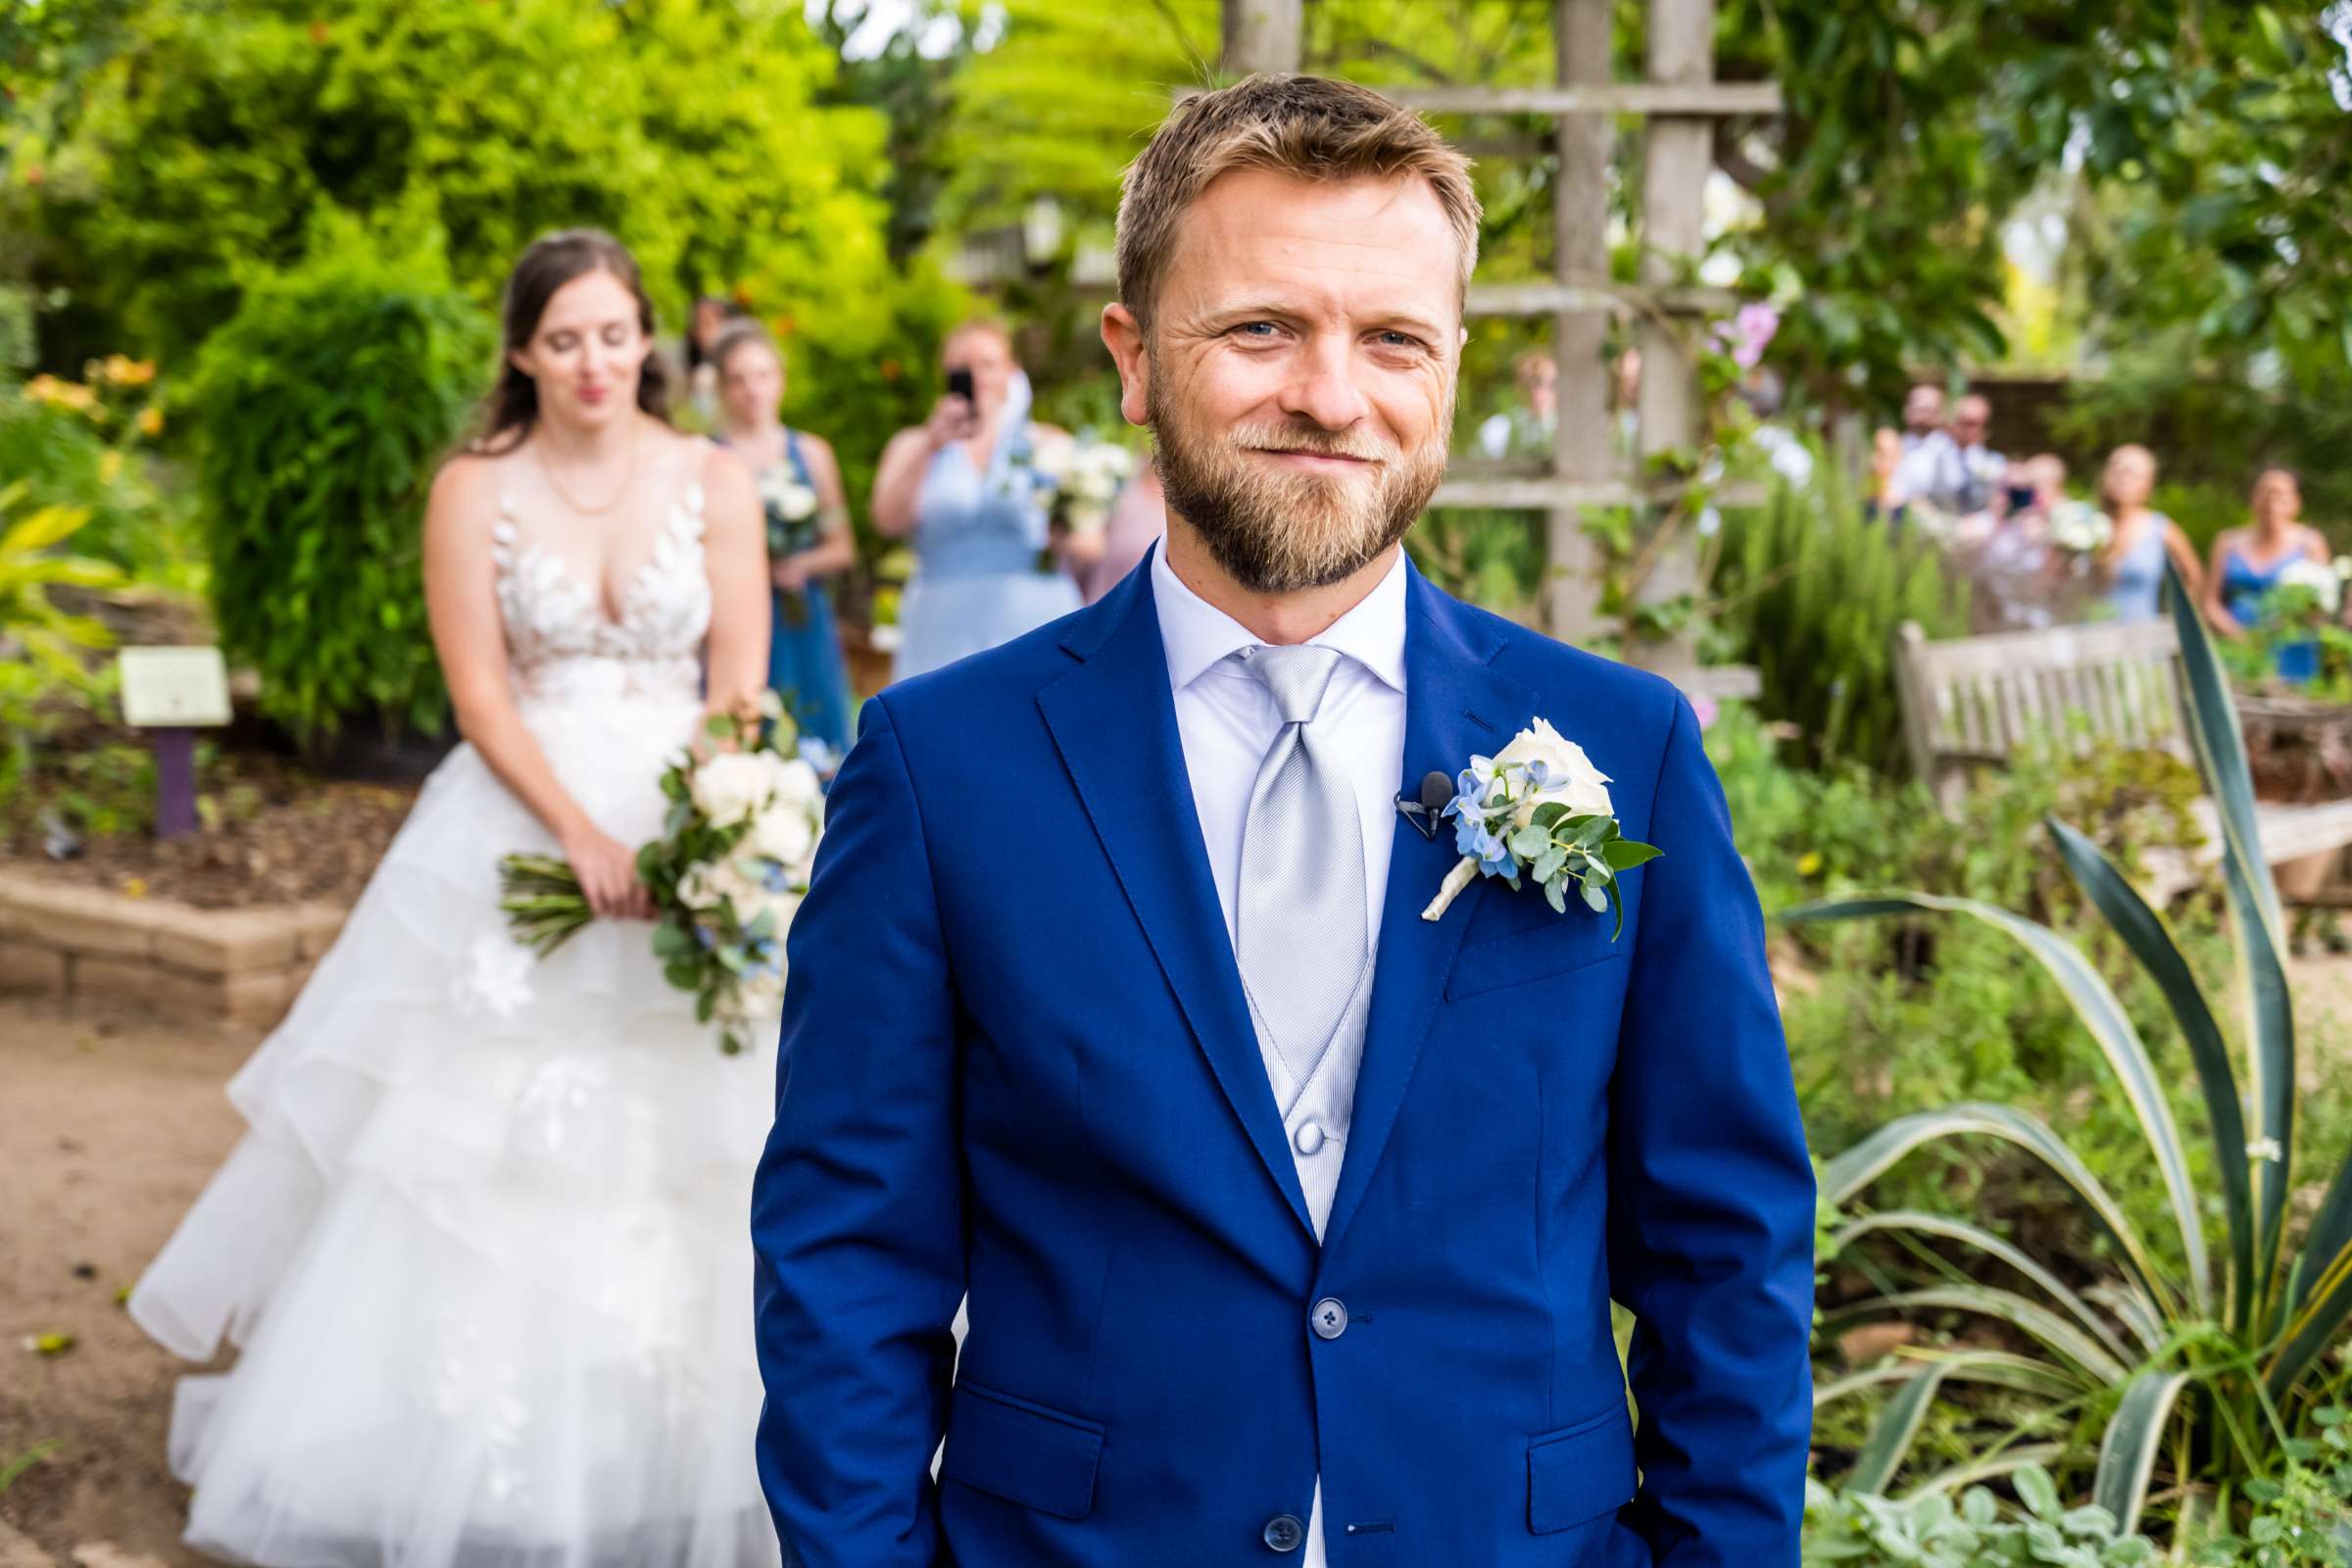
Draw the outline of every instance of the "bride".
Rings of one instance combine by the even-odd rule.
[[[284,1021],[229,1085],[250,1129],[132,1293],[129,1310],[153,1338],[192,1361],[240,1345],[232,1371],[182,1381],[173,1409],[170,1458],[194,1491],[187,1543],[221,1559],[283,1568],[755,1568],[779,1558],[758,1485],[747,1193],[770,1114],[774,1044],[729,1058],[654,960],[631,848],[662,833],[661,772],[710,710],[759,691],[769,640],[760,502],[740,461],[667,425],[649,305],[630,255],[608,235],[578,229],[542,238],[522,256],[506,290],[504,362],[484,436],[437,476],[425,520],[425,574],[433,636],[466,742],[433,773],[337,942]],[[602,918],[541,963],[508,939],[498,906],[498,859],[512,850],[564,854]]]

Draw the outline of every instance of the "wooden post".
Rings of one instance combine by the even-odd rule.
[[[182,726],[153,728],[149,734],[156,764],[156,837],[165,840],[196,831],[200,824],[194,765],[194,729]]]
[[[1222,0],[1222,64],[1225,72],[1236,76],[1252,73],[1292,73],[1298,70],[1301,57],[1301,0]]]
[[[1605,360],[1608,315],[1602,310],[1563,311],[1553,318],[1558,401],[1552,470],[1559,479],[1598,483],[1612,476],[1612,424],[1609,415],[1609,368]],[[1554,193],[1555,275],[1560,283],[1602,290],[1609,283],[1607,176],[1611,150],[1611,122],[1605,114],[1561,115],[1555,130],[1558,175]],[[1546,513],[1546,619],[1553,635],[1570,642],[1588,639],[1595,628],[1601,588],[1602,549],[1581,529],[1582,510],[1561,505]],[[1555,56],[1560,84],[1606,83],[1611,75],[1611,0],[1556,0]]]
[[[1657,116],[1647,121],[1644,152],[1642,282],[1652,290],[1666,288],[1703,245],[1703,192],[1713,166],[1711,124],[1705,118]],[[1699,418],[1695,370],[1677,333],[1662,323],[1645,319],[1638,335],[1642,360],[1639,396],[1640,451],[1644,461],[1656,453],[1689,449],[1697,437]],[[1661,85],[1711,81],[1715,0],[1653,0],[1648,24],[1647,75]],[[1652,603],[1698,590],[1696,539],[1688,532],[1658,561],[1642,596]],[[1688,636],[1628,648],[1635,661],[1670,676],[1684,676],[1696,667],[1695,647]]]

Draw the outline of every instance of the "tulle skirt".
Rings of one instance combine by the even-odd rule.
[[[593,924],[543,963],[511,943],[496,906],[500,855],[556,846],[469,746],[437,768],[342,933],[287,1017],[229,1085],[250,1129],[132,1294],[130,1311],[159,1342],[191,1360],[211,1358],[224,1337],[242,1349],[227,1375],[184,1379],[174,1404],[170,1458],[194,1491],[188,1544],[229,1561],[297,1568],[760,1568],[780,1556],[758,1488],[753,1443],[760,1393],[752,1343],[748,1192],[772,1106],[773,1040],[730,1058],[661,975],[643,923]],[[673,698],[525,709],[560,777],[605,830],[632,845],[661,832],[660,771],[694,729],[696,706]]]

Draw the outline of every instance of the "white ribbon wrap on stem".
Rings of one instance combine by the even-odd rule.
[[[1478,876],[1479,862],[1476,858],[1466,856],[1460,858],[1442,883],[1437,895],[1421,912],[1421,919],[1433,922],[1439,920],[1458,896]]]

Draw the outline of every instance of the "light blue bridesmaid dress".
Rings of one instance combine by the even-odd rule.
[[[918,491],[913,543],[918,565],[903,599],[900,620],[902,639],[893,678],[906,679],[998,645],[1081,608],[1080,589],[1066,570],[1041,569],[1038,558],[1049,542],[1049,488],[1030,466],[1030,388],[1025,377],[1016,375],[985,472],[976,469],[961,442],[937,452]]]

